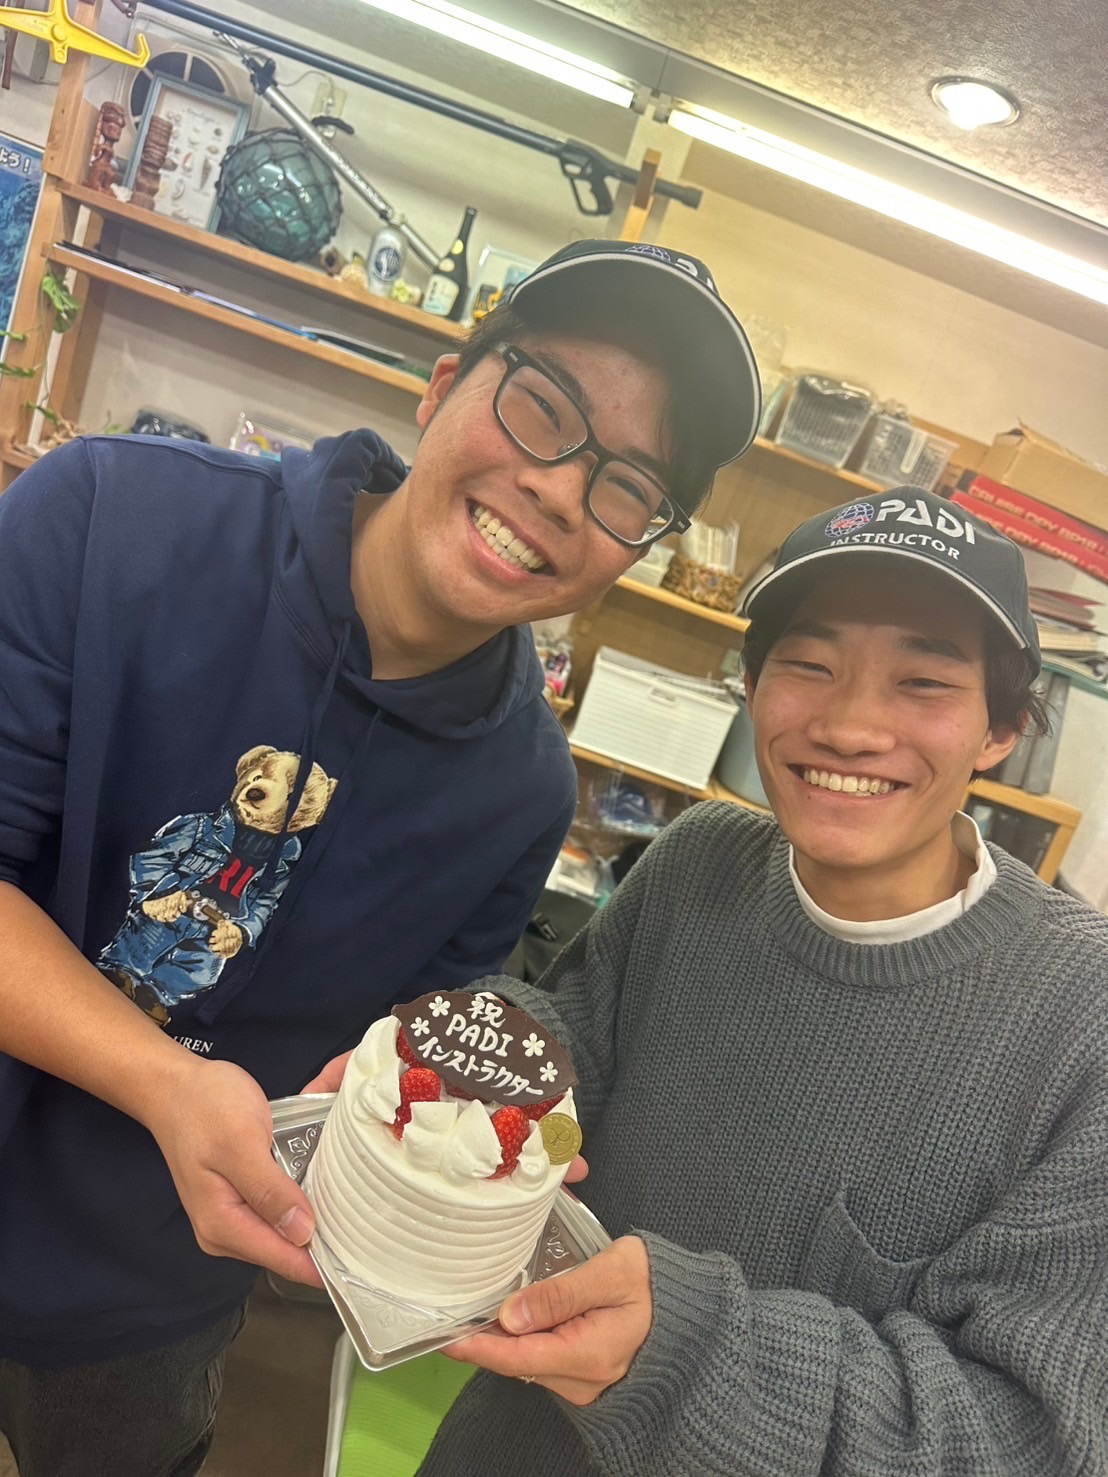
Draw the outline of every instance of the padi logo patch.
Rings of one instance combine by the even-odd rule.
[[[875,514],[873,506],[867,503],[855,503],[841,510],[830,520],[825,529],[826,536],[830,538],[840,538],[855,532],[873,521]]]
[[[658,246],[647,244],[636,244],[628,247],[628,254],[637,254],[649,256],[667,263],[671,262],[672,258],[668,251]]]
[[[962,550],[958,545],[973,546],[977,541],[972,521],[958,517],[949,507],[940,506],[933,513],[921,498],[911,503],[891,496],[881,500],[876,510],[868,503],[853,504],[836,514],[826,526],[825,532],[833,544],[859,544],[926,551],[957,560]],[[908,525],[909,531],[891,525]],[[870,523],[886,526],[869,528]]]

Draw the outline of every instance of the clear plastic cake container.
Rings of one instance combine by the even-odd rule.
[[[518,1288],[577,1267],[608,1245],[611,1239],[596,1218],[574,1195],[562,1188],[529,1262],[498,1294],[467,1307],[446,1310],[412,1304],[372,1286],[349,1271],[317,1230],[308,1249],[363,1366],[373,1373],[440,1348],[493,1323],[504,1297]],[[297,1095],[272,1101],[274,1159],[298,1184],[302,1181],[336,1094]]]

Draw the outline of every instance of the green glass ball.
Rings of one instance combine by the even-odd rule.
[[[338,184],[329,166],[291,130],[273,129],[250,135],[226,152],[217,186],[221,231],[230,232],[262,250],[291,261],[314,259],[334,237],[341,217],[342,203]]]

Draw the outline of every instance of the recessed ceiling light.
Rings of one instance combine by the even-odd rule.
[[[1005,90],[992,84],[960,76],[947,76],[939,79],[932,84],[930,91],[932,99],[950,118],[957,127],[967,131],[987,125],[1000,125],[1012,123],[1020,116],[1020,106],[1014,97]]]

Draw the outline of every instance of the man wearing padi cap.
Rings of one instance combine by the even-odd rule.
[[[582,1078],[575,1092],[591,1174],[578,1191],[617,1240],[586,1264],[510,1296],[496,1328],[467,1338],[448,1351],[484,1367],[445,1420],[420,1477],[740,1477],[1102,1477],[1108,1460],[1108,921],[983,841],[959,806],[971,776],[996,764],[1044,715],[1032,687],[1040,663],[1020,554],[1009,541],[940,498],[907,487],[844,506],[802,524],[747,599],[746,680],[759,768],[774,818],[716,802],[693,807],[655,840],[606,906],[547,971],[540,990],[504,979],[484,982],[556,1030]]]
[[[660,249],[594,241],[558,253],[434,369],[415,416],[424,434],[410,469],[370,431],[355,431],[269,463],[199,444],[140,437],[85,437],[37,462],[0,501],[0,1423],[24,1477],[189,1477],[208,1449],[220,1366],[257,1268],[318,1282],[307,1251],[313,1221],[305,1195],[271,1160],[269,1100],[300,1091],[398,1000],[495,972],[520,936],[573,815],[576,782],[566,740],[549,707],[527,622],[587,607],[661,535],[686,526],[720,465],[749,445],[759,419],[759,383],[745,337],[700,263]]]

